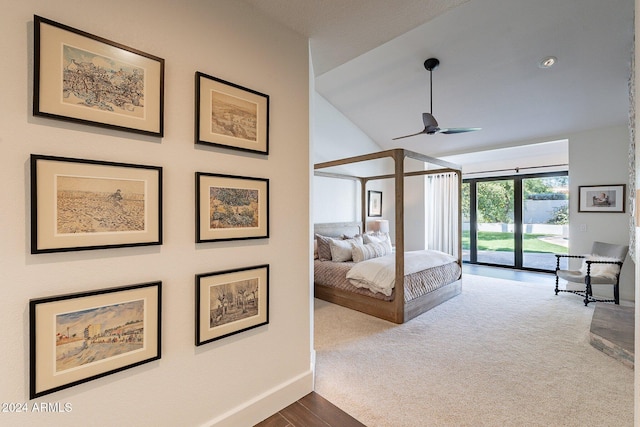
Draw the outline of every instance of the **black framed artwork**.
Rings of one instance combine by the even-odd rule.
[[[626,184],[617,184],[614,185],[579,186],[579,195],[578,212],[622,213],[625,213],[626,193]]]
[[[206,242],[249,239],[269,238],[269,179],[210,173],[196,172],[196,243]]]
[[[267,155],[269,151],[269,96],[259,92],[197,71],[195,75],[196,99],[196,111],[195,140],[196,144],[210,145]]]
[[[196,275],[196,329],[195,345],[199,346],[235,334],[264,325],[269,323],[269,265],[260,265],[256,266],[214,272]]]
[[[162,284],[160,281],[35,299],[29,301],[30,331],[30,399],[35,398],[162,358],[161,357],[161,296]]]
[[[382,217],[382,192],[380,191],[368,190],[368,217]]]
[[[31,253],[60,252],[162,244],[162,167],[40,155],[33,154],[30,159],[31,167]]]
[[[33,115],[156,136],[163,136],[164,82],[164,59],[36,15],[34,19],[34,64]]]

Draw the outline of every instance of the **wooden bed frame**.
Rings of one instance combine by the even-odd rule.
[[[314,231],[318,234],[334,237],[344,234],[357,234],[367,223],[366,195],[368,181],[384,179],[394,179],[395,193],[395,257],[395,296],[393,300],[387,301],[338,289],[314,285],[315,297],[372,315],[398,324],[403,323],[459,294],[462,287],[461,278],[430,293],[404,303],[404,177],[453,172],[457,174],[459,183],[457,203],[458,215],[458,265],[462,265],[462,253],[461,238],[462,232],[461,191],[462,179],[460,167],[447,162],[403,149],[393,149],[375,153],[322,163],[314,165],[315,175],[324,177],[355,180],[360,182],[361,193],[360,197],[362,220],[358,222],[319,224],[314,225]],[[394,162],[394,174],[389,174],[365,177],[337,173],[323,172],[322,169],[386,158],[391,158]],[[405,158],[415,159],[439,168],[409,172],[405,172]]]

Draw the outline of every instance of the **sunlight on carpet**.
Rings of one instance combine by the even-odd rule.
[[[589,328],[594,307],[585,307],[580,298],[569,294],[554,295],[552,285],[517,282],[467,274],[463,278],[463,293],[401,326],[323,301],[315,300],[316,391],[368,426],[600,426],[633,426],[633,371],[589,345]]]

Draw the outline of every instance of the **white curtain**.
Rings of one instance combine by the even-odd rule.
[[[438,250],[452,255],[458,257],[459,242],[458,227],[458,218],[459,182],[458,175],[454,173],[443,173],[426,176],[425,181],[425,226],[427,249]]]

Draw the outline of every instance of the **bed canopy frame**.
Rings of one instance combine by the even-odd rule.
[[[374,153],[314,164],[314,176],[352,180],[360,183],[361,225],[364,233],[367,222],[367,182],[393,178],[395,191],[395,219],[394,223],[395,241],[395,298],[389,302],[357,294],[345,295],[337,290],[323,291],[320,296],[316,287],[316,297],[398,323],[402,323],[429,309],[460,292],[460,286],[455,294],[451,295],[444,290],[437,303],[429,299],[421,301],[411,300],[405,306],[404,287],[404,262],[405,244],[404,240],[405,230],[404,218],[405,212],[405,178],[446,173],[455,173],[458,179],[457,218],[457,263],[462,266],[462,247],[461,238],[462,232],[461,195],[462,175],[460,166],[442,160],[404,149],[392,149]],[[363,176],[325,171],[326,169],[359,163],[375,161],[381,159],[392,159],[394,172],[372,176]],[[425,165],[434,165],[438,168],[412,171],[406,171],[405,159],[414,159]],[[417,300],[429,296],[425,295]]]

